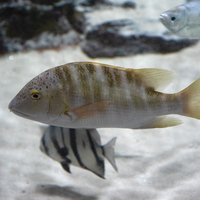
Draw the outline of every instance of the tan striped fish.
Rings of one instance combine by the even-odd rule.
[[[150,68],[142,69],[129,69],[91,62],[74,62],[47,70],[34,78],[28,83],[23,88],[9,104],[9,109],[16,114],[22,117],[48,124],[56,126],[71,128],[100,128],[105,127],[128,128],[160,128],[177,125],[182,121],[165,115],[174,114],[187,116],[200,119],[200,78],[185,89],[175,94],[166,94],[157,91],[166,86],[173,80],[173,73],[167,70]]]

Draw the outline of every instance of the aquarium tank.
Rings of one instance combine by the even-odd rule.
[[[200,1],[178,0],[149,1],[141,0],[0,0],[0,87],[2,92],[0,96],[0,200],[116,200],[176,200],[185,199],[190,200],[199,199],[200,175],[200,66],[200,42],[200,5]]]

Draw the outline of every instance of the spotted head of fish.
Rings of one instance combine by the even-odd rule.
[[[57,81],[57,77],[53,77],[49,70],[42,73],[34,78],[25,85],[13,99],[10,103],[8,107],[10,111],[17,115],[28,119],[37,121],[49,124],[52,120],[53,120],[61,113],[64,108],[62,103],[58,104],[54,103],[55,98],[59,96],[59,91]]]
[[[181,31],[182,28],[185,27],[189,20],[187,11],[184,6],[180,6],[176,7],[164,12],[160,15],[160,20],[164,26],[168,29],[173,33],[175,34],[180,31]]]

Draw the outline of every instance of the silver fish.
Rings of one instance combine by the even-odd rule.
[[[174,114],[187,116],[200,119],[200,78],[187,88],[175,94],[166,94],[157,91],[169,84],[173,78],[173,73],[167,70],[150,68],[142,69],[129,69],[91,62],[75,62],[49,69],[37,76],[24,86],[20,92],[16,96],[9,104],[9,109],[17,115],[26,118],[55,126],[71,128],[101,128],[105,127],[126,128],[160,128],[177,125],[182,122],[178,119],[165,115]]]
[[[200,2],[189,2],[191,3],[184,4],[171,9],[165,12],[160,15],[160,19],[164,26],[176,35],[184,38],[193,39],[199,39],[200,37]]]
[[[42,137],[40,147],[41,151],[53,159],[59,162],[65,171],[71,173],[69,165],[77,166],[90,171],[94,173],[99,177],[104,178],[104,158],[105,156],[117,172],[117,167],[115,163],[114,156],[114,146],[116,141],[116,137],[114,138],[105,145],[101,145],[101,140],[99,135],[96,129],[71,129],[53,126],[49,126],[45,131]]]

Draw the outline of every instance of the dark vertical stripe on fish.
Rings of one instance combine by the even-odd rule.
[[[63,144],[64,148],[68,149],[68,148],[65,143],[65,138],[64,134],[63,127],[59,128],[61,129],[61,132]]]
[[[96,150],[93,139],[92,138],[90,134],[90,132],[87,128],[86,130],[87,134],[89,140],[90,146],[96,160],[98,166],[102,168],[104,171],[104,161],[101,159],[99,157],[96,151]]]
[[[47,146],[45,144],[45,134],[42,138],[42,142],[44,149],[45,153],[49,156],[49,150]]]
[[[63,127],[60,127],[61,133],[63,144],[64,147],[62,148],[60,148],[60,154],[63,155],[61,156],[66,158],[67,154],[68,156],[69,150],[65,143],[65,139],[64,134]],[[68,161],[69,163],[69,160],[67,157]]]
[[[112,76],[112,73],[109,67],[105,66],[103,66],[102,69],[108,83],[109,87],[113,87],[114,85],[114,80]]]
[[[74,154],[78,162],[81,167],[87,169],[87,168],[83,163],[78,152],[77,146],[76,135],[76,129],[69,129],[70,137],[70,144]]]
[[[68,149],[64,147],[65,148],[62,148],[60,147],[58,142],[55,136],[56,135],[55,128],[54,126],[51,126],[52,130],[50,133],[50,136],[54,146],[60,156],[66,160],[69,161],[66,157],[68,153]]]
[[[58,153],[59,153],[59,150],[60,148],[56,138],[55,137],[55,127],[54,126],[50,126],[50,127],[52,131],[50,131],[50,136],[54,146]]]
[[[60,127],[62,138],[64,148],[65,146],[66,148],[64,135],[63,128],[63,127]]]

